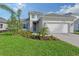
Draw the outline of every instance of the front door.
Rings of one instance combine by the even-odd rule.
[[[33,22],[33,32],[36,32],[36,22]]]

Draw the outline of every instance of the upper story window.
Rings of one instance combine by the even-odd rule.
[[[3,24],[0,24],[0,28],[3,28]]]
[[[35,15],[33,13],[32,18],[35,18]]]

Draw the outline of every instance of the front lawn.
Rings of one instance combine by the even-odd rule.
[[[19,35],[9,35],[5,34],[4,36],[4,34],[0,34],[0,55],[3,56],[29,56],[27,55],[33,56],[31,55],[35,56],[39,55],[38,56],[42,55],[40,56],[46,55],[44,56],[48,55],[46,56],[51,56],[58,55],[56,56],[64,55],[62,56],[75,55],[79,55],[79,48],[76,47],[71,45],[72,44],[69,44],[59,40],[45,40],[47,41],[43,40],[36,40],[25,38]]]

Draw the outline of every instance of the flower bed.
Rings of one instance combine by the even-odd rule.
[[[43,36],[36,33],[33,33],[29,31],[27,32],[23,31],[19,31],[19,34],[24,37],[29,38],[35,39],[38,40],[59,40],[57,38],[52,35],[47,35]]]
[[[51,35],[52,36],[42,36],[36,35],[32,35],[31,38],[33,39],[44,40],[59,40],[57,38]]]

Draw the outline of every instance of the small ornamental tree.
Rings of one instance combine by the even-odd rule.
[[[14,14],[12,14],[10,19],[7,21],[8,25],[8,30],[12,32],[16,33],[18,29],[18,22],[19,22]]]
[[[20,18],[21,16],[22,10],[20,9],[18,9],[16,13],[16,16],[18,20],[18,31],[21,30],[22,30],[22,23]]]
[[[48,33],[48,28],[46,27],[42,27],[39,32],[39,36],[42,36],[42,38],[46,36],[44,35],[47,35]]]

